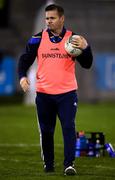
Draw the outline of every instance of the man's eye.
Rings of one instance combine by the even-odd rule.
[[[56,19],[53,17],[49,18],[52,19]]]
[[[54,17],[49,17],[51,18],[46,18],[46,20],[52,19],[51,20],[57,19]]]

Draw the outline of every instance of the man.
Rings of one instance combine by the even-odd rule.
[[[44,30],[31,38],[27,44],[25,52],[21,56],[19,60],[19,66],[18,68],[19,72],[20,84],[25,93],[29,88],[30,83],[27,77],[27,71],[31,65],[34,61],[37,55],[37,62],[38,64],[36,76],[36,104],[39,123],[41,136],[42,147],[44,164],[44,168],[45,172],[54,172],[54,133],[56,122],[56,114],[59,117],[61,124],[63,134],[64,144],[64,175],[76,175],[76,170],[73,163],[75,159],[75,146],[76,140],[75,121],[75,117],[77,109],[77,95],[76,91],[78,88],[77,81],[75,77],[75,64],[77,60],[83,68],[90,68],[92,63],[92,56],[91,49],[87,42],[83,37],[75,39],[72,42],[74,47],[82,48],[83,52],[77,58],[73,58],[65,52],[64,46],[65,40],[74,33],[70,31],[65,29],[64,24],[64,12],[63,8],[55,4],[51,4],[45,8],[46,16],[46,21],[47,29]]]

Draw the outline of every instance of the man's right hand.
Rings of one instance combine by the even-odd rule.
[[[21,87],[23,90],[25,92],[29,90],[30,83],[27,77],[23,77],[22,79],[21,77],[20,83]]]

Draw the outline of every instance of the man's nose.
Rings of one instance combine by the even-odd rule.
[[[49,25],[52,21],[50,18],[48,21]]]

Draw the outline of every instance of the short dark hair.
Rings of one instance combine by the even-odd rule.
[[[45,12],[48,11],[57,10],[57,11],[59,15],[59,16],[63,16],[64,14],[64,9],[60,6],[55,4],[51,4],[49,5],[45,8]]]

